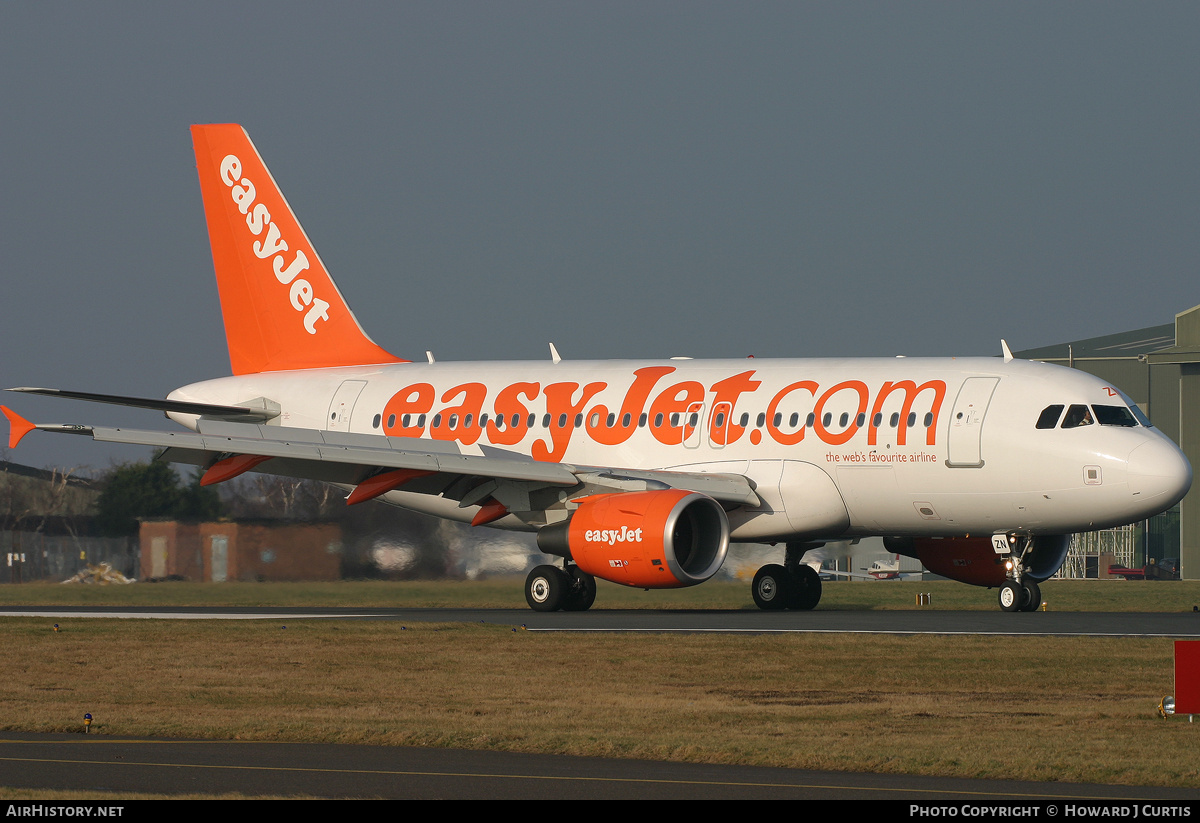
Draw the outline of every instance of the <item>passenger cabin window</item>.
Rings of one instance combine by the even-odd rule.
[[[1036,426],[1037,429],[1051,429],[1055,428],[1064,408],[1062,404],[1050,405],[1042,411],[1038,419]]]
[[[1088,425],[1092,425],[1094,422],[1090,411],[1086,405],[1076,404],[1070,406],[1062,422],[1062,429],[1068,429]]]
[[[1114,406],[1094,405],[1093,409],[1095,413],[1097,422],[1101,425],[1128,427],[1136,427],[1138,423],[1130,409],[1124,406]]]

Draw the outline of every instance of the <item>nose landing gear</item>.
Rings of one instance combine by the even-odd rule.
[[[1031,536],[1014,533],[993,535],[993,546],[997,553],[1005,557],[1006,574],[1008,578],[999,590],[998,599],[1000,607],[1003,611],[1010,612],[1023,611],[1029,612],[1038,610],[1042,603],[1040,588],[1036,580],[1029,576],[1023,564],[1023,560],[1034,544]]]

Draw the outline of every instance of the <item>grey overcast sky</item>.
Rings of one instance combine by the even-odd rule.
[[[431,348],[439,359],[542,359],[553,340],[566,358],[994,354],[1005,336],[1016,350],[1163,323],[1200,300],[1199,162],[1200,5],[1194,2],[746,3],[674,2],[100,3],[10,2],[0,4],[0,263],[4,287],[0,383],[162,396],[178,385],[229,373],[188,126],[201,121],[244,124],[364,327],[385,349],[415,359]],[[171,426],[153,413],[10,395],[2,401],[40,422]],[[106,450],[81,439],[33,434],[9,457],[33,465],[77,465],[145,457],[139,450]]]

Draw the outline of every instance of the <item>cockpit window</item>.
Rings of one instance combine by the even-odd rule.
[[[1112,426],[1136,427],[1138,422],[1129,408],[1125,406],[1094,405],[1093,409],[1095,413],[1097,422],[1101,425]]]
[[[1137,421],[1143,426],[1151,429],[1153,426],[1149,419],[1143,412],[1139,406],[1127,395],[1118,389],[1115,389],[1116,393],[1127,406]]]
[[[1037,421],[1036,429],[1054,429],[1064,408],[1063,404],[1057,404],[1049,406],[1043,410]]]
[[[1070,406],[1063,420],[1062,425],[1062,429],[1069,429],[1082,426],[1090,425],[1094,423],[1091,413],[1086,405],[1078,404]]]

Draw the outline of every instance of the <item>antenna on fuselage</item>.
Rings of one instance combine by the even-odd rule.
[[[559,353],[552,341],[549,345],[553,364],[556,364],[560,363],[562,359]]]
[[[1001,344],[1003,357],[1003,361],[1006,363],[1013,361],[1014,357],[1005,339],[1001,339]]]
[[[435,361],[434,357],[431,351],[427,350],[426,352],[428,364],[433,364]]]

